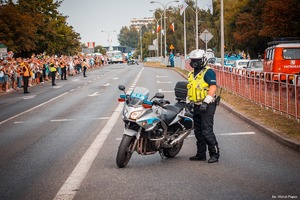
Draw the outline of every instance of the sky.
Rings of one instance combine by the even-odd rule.
[[[64,0],[58,10],[63,15],[68,17],[67,21],[68,25],[73,27],[74,31],[80,34],[81,40],[82,43],[95,42],[95,45],[108,46],[109,44],[108,39],[110,36],[113,45],[119,45],[117,37],[122,27],[125,26],[129,27],[131,19],[136,18],[152,17],[154,13],[149,10],[163,9],[162,5],[158,3],[150,3],[151,0]],[[198,0],[199,8],[205,8],[210,0]],[[155,0],[165,5],[170,2],[172,0]],[[167,7],[171,6],[178,7],[178,3],[172,1]],[[115,30],[117,32],[111,32]]]

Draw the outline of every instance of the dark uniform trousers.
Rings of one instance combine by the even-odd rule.
[[[29,78],[31,77],[27,76],[23,76],[23,80],[24,86],[23,84],[24,93],[27,93],[28,92]]]
[[[194,133],[197,140],[197,155],[202,156],[206,156],[206,146],[208,147],[209,155],[212,156],[219,156],[218,144],[215,135],[213,131],[214,120],[214,116],[216,109],[216,105],[213,101],[212,103],[208,104],[207,110],[205,112],[201,112],[200,109],[200,105],[194,105],[194,118],[193,116],[194,122]]]

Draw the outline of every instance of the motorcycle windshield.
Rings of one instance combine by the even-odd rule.
[[[136,87],[132,92],[130,95],[130,99],[129,104],[131,106],[135,106],[142,105],[145,99],[146,100],[147,100],[149,95],[149,90],[147,88],[141,87]]]

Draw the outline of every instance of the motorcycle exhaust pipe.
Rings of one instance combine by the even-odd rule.
[[[181,135],[170,143],[170,145],[175,145],[183,141],[190,133],[190,131],[187,131]]]

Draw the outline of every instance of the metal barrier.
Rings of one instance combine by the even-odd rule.
[[[274,112],[277,111],[281,113],[281,114],[286,113],[289,117],[291,116],[296,118],[299,123],[300,117],[300,110],[299,106],[300,94],[300,75],[283,74],[279,74],[262,72],[257,72],[246,70],[234,69],[230,67],[226,67],[212,66],[217,76],[217,81],[219,86],[225,88],[234,93],[267,108],[271,108]]]

